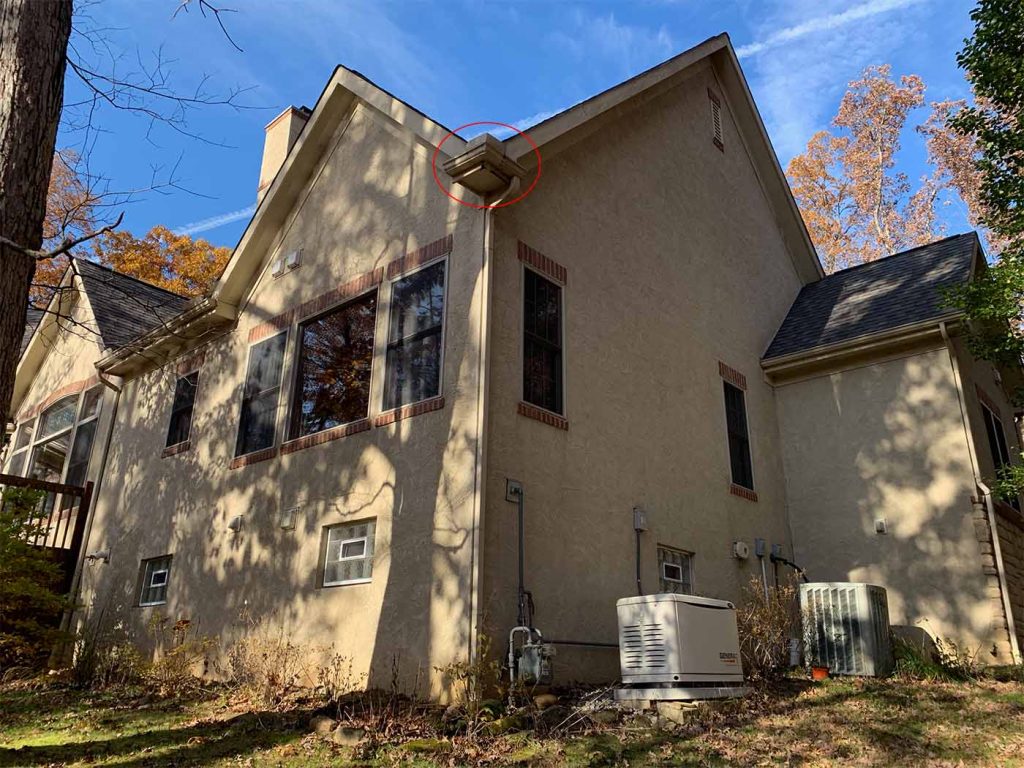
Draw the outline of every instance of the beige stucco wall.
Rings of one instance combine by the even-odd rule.
[[[929,348],[899,358],[857,366],[778,387],[777,396],[791,520],[797,560],[813,581],[853,581],[879,584],[887,589],[892,624],[917,626],[934,637],[949,638],[972,651],[981,650],[983,662],[1001,661],[990,652],[1000,640],[993,602],[989,600],[972,513],[973,475],[970,452],[949,352],[940,339]],[[875,532],[875,520],[885,519],[888,532],[882,536]]]
[[[525,201],[496,213],[494,292],[489,400],[488,480],[485,525],[483,610],[500,649],[516,616],[516,506],[505,501],[506,477],[523,482],[526,502],[526,585],[536,601],[536,624],[548,638],[580,642],[617,643],[616,600],[636,593],[633,506],[645,508],[651,529],[641,539],[644,590],[658,591],[657,544],[694,551],[694,581],[697,593],[737,601],[743,584],[761,571],[756,557],[742,563],[730,556],[733,540],[760,537],[789,549],[784,516],[785,503],[773,391],[759,376],[759,359],[801,286],[729,113],[724,109],[725,153],[713,146],[707,88],[716,86],[710,68],[702,67],[685,82],[635,110],[622,108],[615,122],[544,161],[542,182]],[[517,414],[522,392],[522,267],[517,258],[518,239],[568,269],[564,300],[565,411],[569,424],[567,432]],[[745,374],[757,502],[731,495],[723,390],[719,360]],[[560,646],[555,668],[559,679],[611,680],[619,675],[616,650]]]
[[[171,364],[126,383],[91,545],[111,548],[111,564],[89,566],[84,597],[90,619],[123,620],[139,635],[157,609],[173,619],[188,618],[227,647],[248,625],[242,614],[253,616],[311,650],[329,646],[352,660],[355,675],[368,675],[370,685],[388,686],[394,662],[407,688],[419,677],[421,693],[439,693],[441,681],[434,668],[466,657],[469,646],[478,383],[482,216],[442,196],[431,176],[430,149],[361,105],[340,129],[270,253],[262,255],[265,271],[242,309],[236,328],[205,346],[189,452],[161,459],[176,375]],[[442,409],[234,470],[228,468],[233,452],[251,327],[450,233],[454,244],[449,261]],[[323,526],[376,517],[374,570],[371,583],[317,589],[315,579]],[[134,607],[141,558],[174,554],[167,605],[160,609]],[[389,287],[385,280],[379,296],[370,416],[381,412]],[[291,324],[276,438],[280,442],[294,374],[295,325]],[[302,248],[302,266],[276,279],[268,271],[276,254]],[[280,528],[280,512],[298,506],[294,531]],[[237,535],[226,526],[238,514],[244,521]]]

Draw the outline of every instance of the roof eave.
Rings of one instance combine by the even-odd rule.
[[[926,338],[934,334],[941,336],[941,325],[959,322],[963,317],[963,312],[956,311],[915,323],[905,325],[831,344],[821,345],[797,352],[761,360],[762,371],[771,379],[790,374],[808,367],[819,366],[830,361],[839,361],[849,356],[875,352],[883,355],[887,348]]]

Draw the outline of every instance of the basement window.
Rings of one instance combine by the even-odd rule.
[[[375,519],[356,523],[330,526],[324,529],[322,586],[327,587],[370,582],[372,576],[375,524]]]
[[[179,377],[176,381],[169,428],[165,446],[169,447],[186,442],[189,438],[199,377],[199,372],[195,371],[184,376]]]
[[[374,291],[305,322],[300,326],[297,383],[290,434],[293,439],[366,418],[368,413],[377,303],[377,295]]]
[[[413,273],[395,280],[392,284],[386,363],[384,409],[388,410],[440,396],[443,357],[446,261],[442,259]]]
[[[235,453],[236,457],[268,448],[274,445],[278,401],[280,392],[284,353],[287,333],[281,333],[251,346],[243,395]]]
[[[731,475],[732,482],[736,485],[749,490],[754,490],[751,454],[744,394],[742,390],[727,381],[723,381]]]
[[[142,574],[138,606],[152,606],[166,603],[170,569],[172,557],[167,555],[161,557],[143,560],[141,568]]]
[[[659,546],[657,551],[659,570],[659,592],[666,593],[693,594],[692,579],[692,553],[682,550],[667,547]]]
[[[563,416],[562,288],[527,267],[524,271],[524,327],[523,398],[525,402]]]

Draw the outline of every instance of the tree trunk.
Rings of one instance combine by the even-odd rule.
[[[72,0],[0,0],[0,235],[25,248],[38,249],[42,243],[47,191],[62,104],[67,45],[71,29]],[[25,326],[29,287],[35,270],[35,259],[0,243],[0,426],[7,424],[21,342]]]

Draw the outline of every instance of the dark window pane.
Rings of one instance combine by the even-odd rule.
[[[76,430],[65,482],[70,485],[82,486],[86,483],[88,469],[97,423],[96,419],[88,422],[80,424]]]
[[[368,412],[377,300],[376,293],[371,293],[303,325],[300,339],[301,345],[298,378],[298,390],[291,431],[292,438],[317,432],[366,417]]]
[[[70,447],[71,433],[68,431],[59,436],[38,445],[34,448],[31,469],[31,477],[51,482],[61,482],[68,452]]]
[[[28,446],[32,439],[34,424],[34,420],[22,424],[19,428],[15,445],[15,450],[20,450]]]
[[[166,445],[171,447],[189,439],[199,375],[197,371],[188,375],[178,378],[176,384],[169,428]]]
[[[84,394],[81,412],[79,419],[84,420],[98,415],[100,409],[102,392],[102,386],[98,386],[89,390]]]
[[[528,268],[525,272],[524,297],[524,383],[523,399],[527,402],[557,413],[562,413],[563,407],[562,399],[561,288]]]
[[[418,402],[438,395],[440,388],[441,330],[439,328],[430,334],[413,340],[402,342],[387,351],[387,376],[385,398],[385,409],[395,408],[405,404]]]
[[[744,392],[727,382],[723,382],[726,409],[728,438],[732,483],[753,490],[753,476],[745,406]]]
[[[251,351],[244,392],[236,450],[236,457],[267,448],[273,445],[275,437],[275,423],[286,334],[281,333],[254,346]]]
[[[385,408],[389,409],[438,396],[440,392],[445,269],[446,263],[442,261],[395,282],[392,291],[385,383]]]

